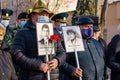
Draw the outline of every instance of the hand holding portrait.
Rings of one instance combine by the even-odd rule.
[[[49,68],[49,70],[51,70],[55,69],[58,65],[58,60],[56,59],[52,59],[52,60],[48,62]]]
[[[49,69],[49,67],[47,63],[42,63],[40,66],[40,70],[44,72],[45,74]]]
[[[72,75],[78,77],[82,77],[82,69],[81,68],[77,68],[73,71]]]

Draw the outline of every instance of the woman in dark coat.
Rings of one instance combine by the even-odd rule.
[[[112,39],[108,46],[108,50],[107,61],[108,66],[111,70],[111,80],[120,80],[120,35],[118,34],[119,35],[115,35]]]
[[[43,21],[48,21],[50,16],[49,12],[44,7],[38,8],[39,7],[35,8],[34,9],[33,11],[30,15],[29,13],[29,18],[30,18],[27,22],[24,29],[19,30],[16,35],[14,39],[14,40],[11,51],[12,51],[13,59],[17,65],[21,68],[20,75],[21,80],[47,80],[46,77],[46,73],[48,70],[49,69],[54,69],[64,63],[65,59],[65,52],[60,43],[61,42],[56,42],[55,45],[55,52],[56,54],[51,61],[47,63],[45,58],[47,57],[43,56],[38,56],[37,40],[36,29],[36,23],[38,19],[39,18],[37,17],[42,18]],[[43,17],[40,17],[41,16]]]
[[[1,27],[3,25],[0,24],[0,80],[18,80],[17,76],[16,75],[16,74],[12,61],[10,53],[7,51],[8,47],[6,43],[4,42],[3,41],[4,36],[5,32],[5,31],[4,27]]]

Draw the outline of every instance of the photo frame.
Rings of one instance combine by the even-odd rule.
[[[76,51],[84,51],[84,47],[82,38],[81,33],[79,26],[66,26],[68,27],[64,27],[62,28],[64,41],[66,52],[74,52],[76,48]]]
[[[51,23],[37,23],[36,29],[37,31],[37,39],[38,49],[38,53],[39,57],[41,55],[46,55],[46,53],[49,54],[51,53],[54,54],[54,48],[52,43],[50,39],[50,36],[53,35],[53,24]]]

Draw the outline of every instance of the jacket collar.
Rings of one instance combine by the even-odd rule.
[[[36,25],[33,24],[30,18],[25,25],[25,28],[36,29]]]

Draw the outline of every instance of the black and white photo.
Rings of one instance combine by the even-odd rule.
[[[76,26],[69,26],[67,27],[63,27],[63,33],[65,44],[66,52],[74,52],[74,48],[75,49],[78,51],[83,51],[84,49],[82,38],[80,31],[80,28]]]
[[[50,36],[53,35],[53,27],[52,23],[37,23],[37,37],[38,49],[39,55],[45,55],[47,51],[49,53],[50,53],[52,48],[53,48],[53,45],[51,39],[50,41]],[[54,50],[53,49],[53,51],[54,51]]]

